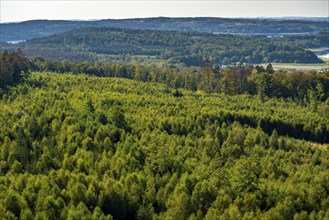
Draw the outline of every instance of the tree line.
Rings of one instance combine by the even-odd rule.
[[[329,71],[320,72],[312,71],[305,72],[297,71],[275,71],[270,63],[265,67],[261,66],[243,65],[232,66],[223,68],[213,64],[207,59],[203,64],[204,66],[200,68],[194,67],[171,67],[165,66],[144,65],[138,62],[132,64],[128,64],[116,62],[80,62],[58,61],[50,61],[40,57],[36,57],[30,60],[30,69],[33,71],[49,71],[61,73],[70,72],[77,74],[81,73],[103,77],[117,77],[137,80],[144,82],[156,82],[163,83],[173,88],[182,88],[193,91],[200,91],[208,93],[222,93],[230,95],[241,94],[246,93],[257,96],[262,100],[266,97],[289,98],[298,100],[306,104],[312,103],[315,107],[317,103],[326,101],[329,96]]]
[[[325,18],[309,18],[291,19],[287,18],[283,19],[267,19],[223,18],[212,18],[208,17],[190,18],[179,18],[159,17],[157,18],[146,18],[124,19],[113,20],[113,19],[93,21],[79,21],[57,20],[36,20],[14,23],[0,24],[1,31],[0,38],[3,41],[13,41],[24,40],[48,36],[58,33],[69,31],[81,27],[113,27],[140,29],[167,30],[172,30],[190,32],[223,33],[233,33],[249,35],[274,35],[278,36],[288,34],[315,34],[319,32],[328,32],[327,26],[329,21]]]

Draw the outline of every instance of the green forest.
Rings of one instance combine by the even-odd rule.
[[[320,33],[308,36],[301,36],[269,37],[264,35],[256,36],[250,36],[227,34],[216,34],[206,33],[135,29],[99,27],[90,27],[86,28],[82,28],[41,38],[37,38],[16,44],[2,43],[0,49],[12,48],[14,49],[21,48],[24,53],[30,57],[40,56],[50,60],[89,61],[116,61],[129,63],[138,62],[156,64],[163,62],[170,65],[199,66],[203,66],[205,59],[209,59],[213,63],[219,65],[229,65],[239,63],[255,64],[272,62],[281,63],[324,63],[314,53],[304,48],[325,47],[329,47],[328,42],[329,40],[328,33]]]
[[[221,68],[206,62],[202,68],[175,68],[148,66],[139,63],[50,61],[40,57],[28,60],[21,51],[11,52],[4,50],[0,58],[0,217],[7,219],[211,219],[329,219],[329,72],[274,71],[270,64],[266,68],[259,66],[240,66]]]
[[[18,41],[36,38],[49,36],[54,34],[66,32],[74,29],[88,27],[106,27],[139,29],[162,30],[169,30],[191,32],[222,33],[231,33],[247,35],[269,35],[277,36],[295,34],[308,34],[315,34],[319,32],[328,32],[329,19],[325,17],[305,18],[299,19],[295,18],[291,19],[287,18],[258,18],[254,19],[250,18],[230,18],[208,17],[189,17],[183,18],[161,17],[155,17],[153,18],[112,19],[96,20],[33,20],[21,22],[7,23],[0,23],[0,41]]]

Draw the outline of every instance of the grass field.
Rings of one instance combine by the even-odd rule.
[[[329,58],[325,57],[321,57],[322,60],[326,62],[327,65],[329,65]]]
[[[325,69],[329,69],[329,59],[327,58],[325,58],[321,59],[325,61],[325,63],[319,64],[310,64],[292,63],[271,63],[275,71],[276,70],[291,70],[293,69],[300,70],[304,71],[313,70],[319,71]],[[269,64],[265,63],[267,64],[260,64],[265,67]]]

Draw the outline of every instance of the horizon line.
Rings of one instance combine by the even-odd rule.
[[[214,18],[233,19],[281,19],[294,20],[292,19],[300,20],[304,18],[307,19],[313,19],[311,18],[318,19],[328,19],[328,23],[329,21],[329,15],[328,17],[324,16],[267,16],[246,16],[240,17],[236,16],[228,17],[205,16],[184,16],[180,17],[174,16],[173,17],[169,16],[158,16],[152,17],[137,17],[117,18],[108,18],[92,19],[94,18],[88,19],[50,19],[44,18],[27,20],[13,21],[1,22],[0,20],[0,24],[5,24],[20,23],[32,21],[92,21],[113,20],[121,20],[138,19],[142,19],[163,18],[170,18],[174,19],[178,18],[182,19],[187,18]]]

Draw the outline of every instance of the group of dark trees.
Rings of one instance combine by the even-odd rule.
[[[324,45],[327,38],[323,35],[319,35],[308,37],[299,37],[269,38],[266,36],[249,36],[225,34],[219,34],[188,32],[169,31],[130,29],[98,27],[99,28],[91,27],[74,30],[69,32],[61,33],[46,37],[33,39],[10,46],[16,48],[20,47],[29,57],[41,56],[51,60],[100,61],[110,61],[117,60],[123,62],[133,62],[139,60],[146,62],[157,63],[161,61],[171,64],[183,64],[187,66],[202,66],[205,58],[209,58],[213,63],[223,65],[229,65],[238,63],[244,63],[255,64],[272,62],[287,63],[324,63],[312,52],[304,49],[303,46],[313,46],[323,47],[329,45]],[[319,41],[313,40],[318,37]]]
[[[277,38],[277,40],[279,40],[289,44],[295,44],[301,47],[306,48],[328,48],[329,50],[329,36],[328,32],[322,32],[312,35],[298,35],[288,36],[290,35],[281,38]]]
[[[58,74],[46,73],[32,73],[30,78],[17,85],[10,87],[0,100],[0,217],[6,219],[216,219],[329,219],[329,156],[328,145],[304,141],[329,134],[329,103],[319,102],[317,111],[313,111],[311,106],[305,106],[291,100],[271,98],[262,102],[254,96],[246,95],[203,94],[182,89],[175,89],[161,83],[152,82],[144,83],[139,81],[82,74]],[[266,70],[258,68],[261,73],[254,72],[256,78],[265,74],[275,75],[269,66]],[[132,71],[137,72],[145,67],[136,66]],[[212,72],[210,68],[204,68],[204,74]]]
[[[15,51],[9,52],[5,50],[1,53],[0,58],[0,89],[3,88],[8,85],[13,85],[20,82],[27,77],[28,77],[29,73],[29,63],[27,58],[23,55],[21,51]]]

